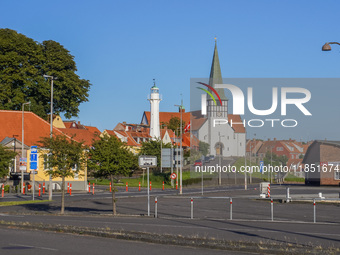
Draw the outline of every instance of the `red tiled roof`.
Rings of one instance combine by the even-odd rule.
[[[180,119],[181,115],[181,113],[179,112],[159,112],[159,119],[160,123],[167,123],[171,120],[169,119],[176,117]],[[183,123],[188,124],[190,121],[191,116],[190,112],[184,112],[183,111],[182,116]],[[150,124],[150,111],[145,111],[145,115],[149,124]]]
[[[228,121],[230,124],[232,120],[232,123],[241,123],[242,121],[241,116],[239,115],[228,114]],[[233,124],[232,128],[234,129],[235,133],[244,133],[246,132],[245,128],[243,124]]]
[[[99,140],[100,138],[90,131],[86,129],[64,128],[66,129],[60,129],[61,131],[74,139],[76,141],[85,143],[83,144],[88,146],[92,145],[94,139],[95,140]]]
[[[84,126],[85,128],[91,132],[91,133],[100,135],[101,134],[100,130],[96,127],[90,126]]]
[[[44,137],[50,137],[50,123],[49,123],[32,112],[24,111],[24,132],[25,130],[24,139],[24,144],[29,146],[38,145],[40,140]],[[0,110],[0,142],[6,137],[12,137],[16,134],[16,138],[21,141],[22,139],[22,111],[16,111]],[[53,134],[58,134],[63,135],[60,129],[53,127]]]

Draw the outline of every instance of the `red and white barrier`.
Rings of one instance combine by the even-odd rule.
[[[267,191],[267,193],[268,197],[272,197],[271,196],[270,184],[268,184]]]
[[[71,192],[70,191],[70,185],[68,181],[67,186],[67,193]]]
[[[152,182],[150,180],[150,192],[152,189]]]
[[[72,194],[72,182],[70,185],[70,188],[69,193],[71,197]]]
[[[110,181],[110,194],[112,191],[112,185]]]
[[[91,190],[91,185],[89,181],[88,186],[88,191],[90,194]]]
[[[141,185],[139,181],[139,191],[141,191]]]
[[[43,194],[45,194],[45,182],[43,182]]]
[[[5,185],[3,183],[2,188],[2,197],[4,197],[4,187]]]
[[[164,190],[164,182],[163,180],[162,187],[163,192]]]
[[[126,182],[126,192],[128,192],[128,182]]]
[[[95,192],[95,184],[93,183],[92,193],[94,196]]]
[[[39,184],[39,191],[38,195],[40,198],[41,194],[41,184]]]
[[[25,194],[25,183],[23,183],[23,194]]]
[[[178,182],[176,180],[176,191],[178,188]]]

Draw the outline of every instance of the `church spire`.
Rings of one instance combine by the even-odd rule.
[[[218,54],[217,47],[216,36],[215,39],[215,45],[214,52],[211,69],[209,81],[209,85],[215,88],[215,84],[223,84],[221,71]],[[224,89],[223,89],[219,88],[221,89],[216,89],[217,93],[220,95],[221,100],[227,100],[226,95],[225,97]]]

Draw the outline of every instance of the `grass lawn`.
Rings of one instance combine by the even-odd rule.
[[[12,201],[4,202],[0,202],[0,206],[13,206],[17,205],[30,204],[41,203],[45,202],[49,202],[49,200],[31,200],[27,201]]]
[[[145,170],[144,181],[142,176],[138,178],[123,178],[118,181],[120,182],[115,183],[115,186],[125,186],[127,181],[129,187],[138,187],[140,181],[141,187],[147,187],[147,177],[146,172]],[[149,178],[152,184],[153,189],[154,188],[162,188],[162,184],[164,180],[164,187],[167,188],[171,188],[171,184],[170,180],[164,178],[164,176],[160,175],[154,175],[150,170],[150,174]],[[184,187],[186,182],[191,183],[196,182],[191,179],[194,179],[201,178],[201,173],[192,173],[189,171],[183,171],[182,175],[183,181],[183,183]],[[98,185],[104,185],[109,186],[110,184],[110,180],[106,179],[89,179],[89,180],[92,184],[93,182]],[[204,173],[204,179],[211,179],[213,175],[213,174],[208,173]],[[176,170],[173,171],[176,173]],[[176,184],[174,181],[174,185]],[[192,181],[187,181],[190,180]]]
[[[261,173],[256,171],[252,173],[252,177],[261,179],[264,181],[269,181],[270,177],[270,175],[268,175],[268,172]],[[299,182],[304,183],[306,179],[297,177],[291,174],[288,174],[286,178],[283,180],[286,182]],[[242,172],[240,172],[240,167],[243,166],[244,166],[244,158],[239,158],[235,163],[234,165],[236,166],[237,170],[240,174],[245,174]],[[250,162],[251,161],[247,160],[247,166],[250,166]],[[271,177],[274,179],[275,172],[274,175]],[[247,173],[248,175],[250,174],[248,173]],[[254,163],[253,164],[254,166]]]

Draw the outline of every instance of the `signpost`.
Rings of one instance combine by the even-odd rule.
[[[260,171],[263,175],[263,171],[264,161],[260,161]]]
[[[152,168],[157,167],[157,158],[156,156],[152,156],[140,155],[138,159],[139,166],[142,168],[147,168],[147,183],[148,187],[147,188],[148,206],[148,216],[150,216],[150,187],[149,174],[149,170],[150,166]]]
[[[38,146],[31,146],[30,161],[30,165],[31,173],[33,169],[33,184],[32,186],[33,190],[32,195],[33,193],[32,200],[34,200],[35,186],[35,173],[37,169],[38,156],[37,147]]]

